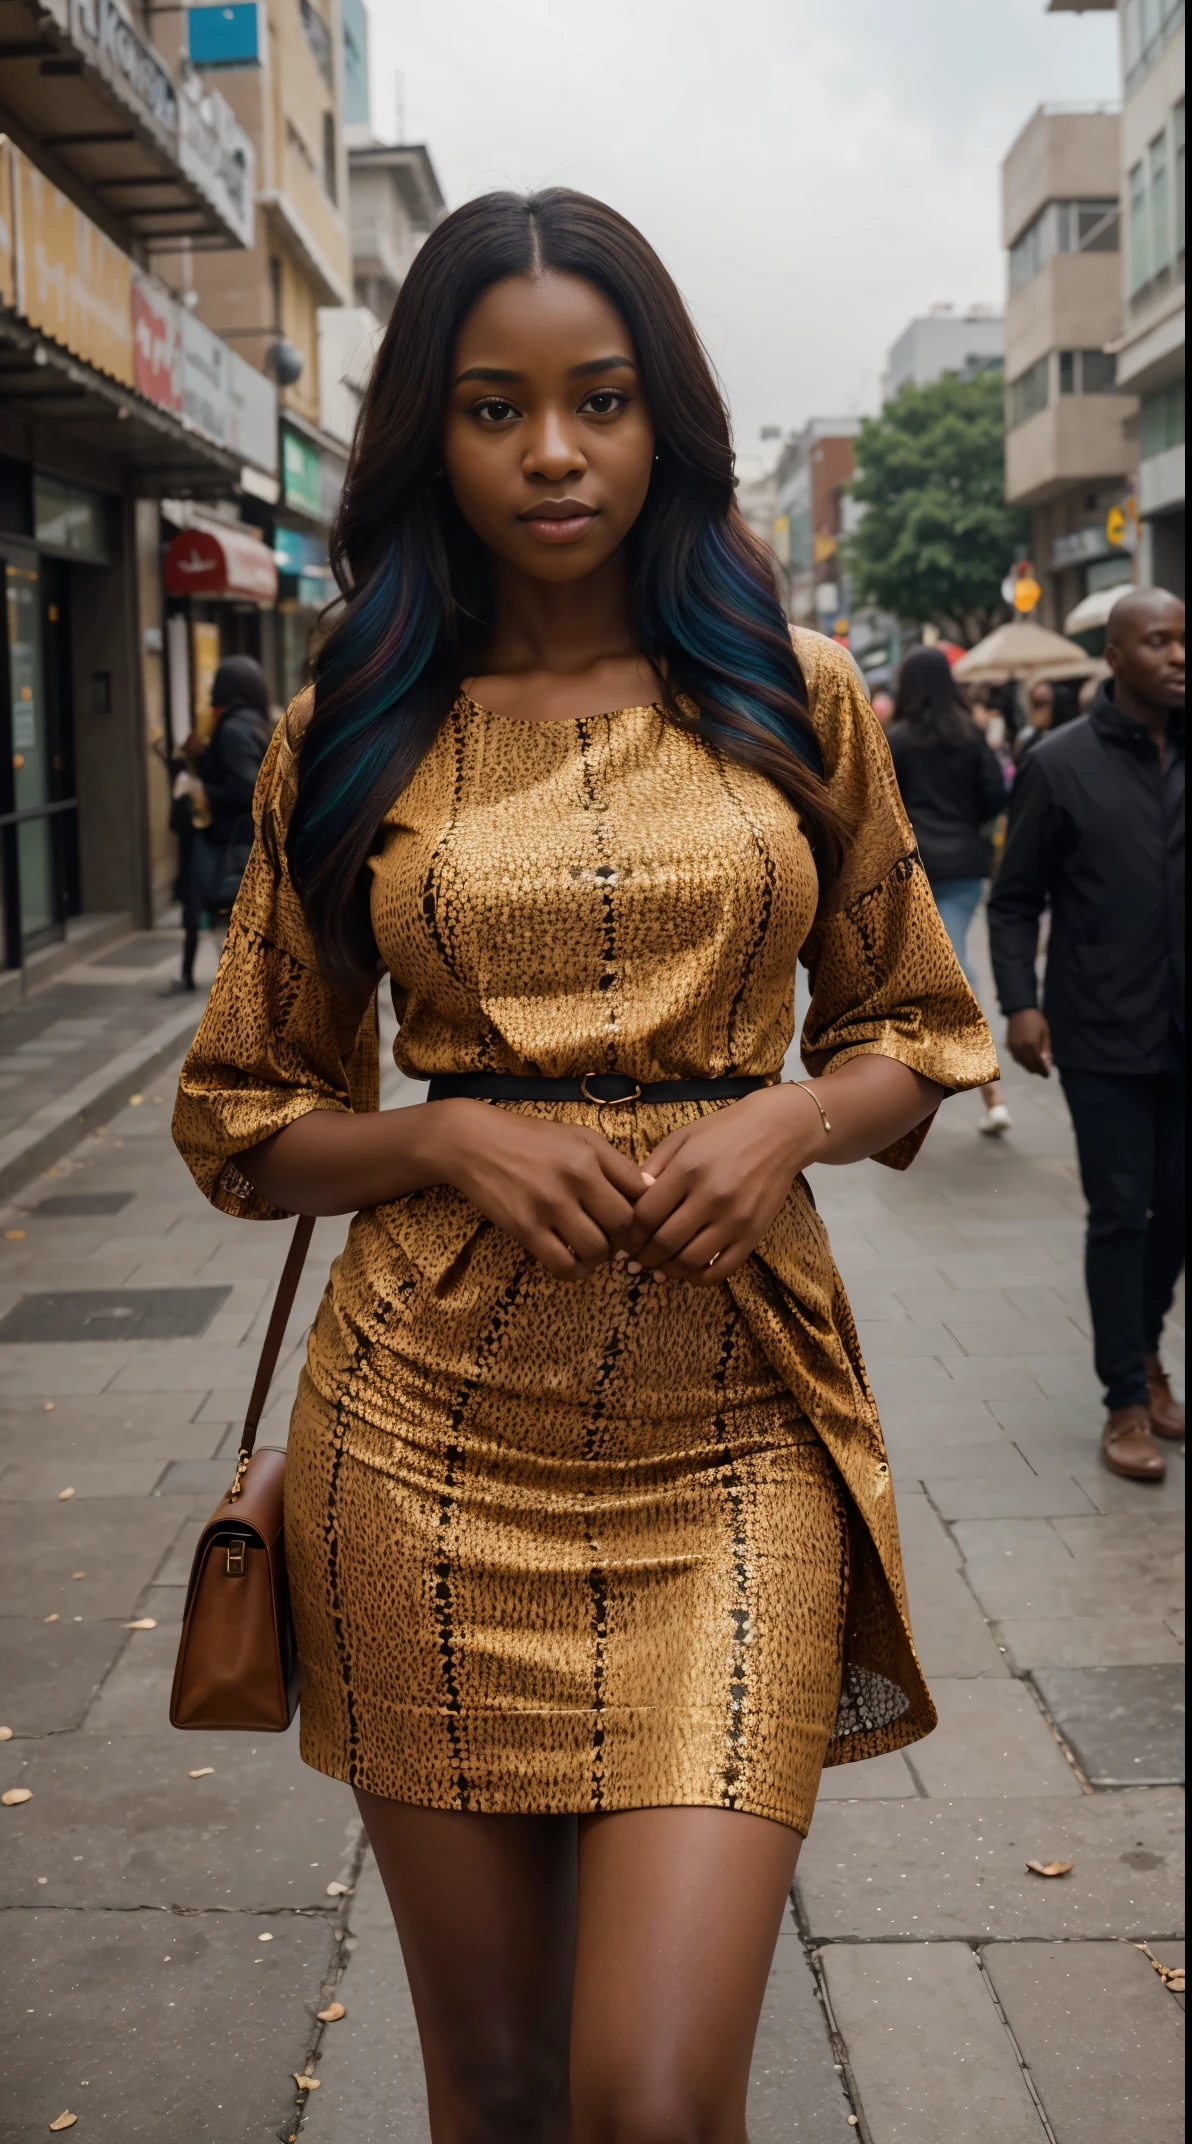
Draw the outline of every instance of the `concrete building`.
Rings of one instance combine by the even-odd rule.
[[[857,509],[845,491],[854,471],[852,443],[861,426],[860,416],[812,419],[786,442],[775,470],[776,511],[772,544],[789,577],[788,615],[796,622],[831,631],[838,617],[848,615],[849,593],[839,544],[855,524]]]
[[[355,130],[350,140],[351,232],[352,269],[357,303],[368,308],[381,323],[387,322],[398,292],[419,247],[445,210],[444,198],[429,152],[424,145],[387,144],[358,138]]]
[[[0,1005],[102,937],[148,922],[168,894],[174,866],[166,762],[170,718],[162,566],[162,497],[186,498],[194,510],[231,511],[244,492],[277,487],[277,390],[236,348],[208,330],[159,272],[180,255],[205,264],[213,280],[233,280],[258,236],[256,145],[217,83],[206,83],[180,46],[176,12],[70,5],[60,0],[0,0],[0,574],[6,595],[0,625]],[[248,609],[277,584],[271,551],[248,532],[215,554]]]
[[[1002,165],[1003,234],[1008,253],[1006,329],[1006,494],[1009,502],[1033,507],[1032,555],[1043,586],[1042,622],[1057,628],[1082,596],[1132,576],[1129,551],[1111,540],[1111,512],[1131,496],[1136,458],[1137,400],[1120,389],[1111,350],[1121,319],[1121,246],[1118,186],[1120,119],[1116,110],[1040,107],[1013,144]]]
[[[949,373],[967,377],[1002,367],[1004,342],[1003,320],[992,306],[975,305],[960,313],[950,303],[933,306],[928,315],[912,320],[888,351],[883,379],[883,400],[892,399],[907,381],[922,387]]]
[[[1118,178],[1124,241],[1120,256],[1120,317],[1107,349],[1116,360],[1117,385],[1138,396],[1137,499],[1141,527],[1135,575],[1142,585],[1158,584],[1183,593],[1185,534],[1185,322],[1185,41],[1183,0],[1048,0],[1052,12],[1117,12],[1119,22],[1123,99],[1118,141]]]

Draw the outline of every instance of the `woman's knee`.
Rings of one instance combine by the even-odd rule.
[[[445,2089],[441,2095],[451,2107],[451,2116],[444,2132],[456,2144],[564,2144],[568,2131],[569,2089],[566,2052],[512,2045],[498,2052],[482,2050],[439,2052],[440,2060],[429,2067],[438,2070]],[[439,2097],[432,2088],[432,2103]]]
[[[575,2144],[745,2144],[744,2110],[734,2113],[717,2093],[715,2105],[709,2102],[705,2094],[680,2081],[659,2080],[653,2084],[641,2081],[619,2085],[611,2082],[588,2097],[588,2104],[572,2102]]]

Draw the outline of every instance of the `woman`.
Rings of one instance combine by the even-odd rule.
[[[192,872],[195,902],[221,936],[250,856],[254,832],[252,810],[255,786],[271,737],[266,679],[259,663],[251,656],[239,655],[223,658],[215,672],[210,693],[214,727],[205,746],[196,738],[188,742],[187,758],[200,783],[210,821],[195,833]],[[195,952],[188,939],[191,977]]]
[[[183,1073],[175,1135],[199,1183],[222,1210],[258,1219],[299,1212],[356,1214],[312,1332],[287,1450],[287,1551],[303,1667],[302,1755],[354,1787],[401,1935],[423,2048],[434,2139],[742,2138],[750,2053],[771,1954],[822,1766],[911,1743],[935,1723],[908,1629],[888,1466],[846,1302],[801,1170],[812,1160],[908,1162],[943,1094],[993,1076],[991,1040],[940,926],[854,665],[826,638],[787,632],[768,557],[735,512],[728,422],[676,286],[638,232],[598,201],[558,190],[475,199],[431,233],[402,289],[367,394],[332,550],[344,608],[262,772],[258,835],[209,1009]],[[400,1022],[397,1063],[431,1085],[427,1105],[379,1112],[373,989],[387,970]],[[813,974],[806,1085],[780,1085],[799,950]]]
[[[902,666],[893,722],[887,734],[902,799],[913,828],[919,854],[959,963],[974,991],[976,986],[967,951],[968,932],[992,863],[990,824],[1005,807],[1006,785],[1001,767],[971,715],[945,654],[934,646],[913,650]],[[995,1138],[1013,1127],[996,1078],[983,1087],[984,1113],[979,1130]]]

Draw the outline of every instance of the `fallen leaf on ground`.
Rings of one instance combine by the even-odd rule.
[[[54,1407],[55,1403],[48,1401],[43,1404],[43,1411],[54,1411]]]
[[[0,1725],[0,1742],[4,1742],[13,1738],[13,1730],[6,1725]]]
[[[352,1895],[352,1888],[338,1881],[331,1881],[326,1887],[326,1895],[333,1898]]]
[[[68,1486],[58,1493],[58,1500],[63,1501],[71,1499],[75,1494],[74,1487]]]
[[[54,1612],[44,1617],[43,1620],[46,1624],[56,1623],[59,1619],[58,1613]]]
[[[32,1797],[32,1789],[17,1787],[5,1791],[0,1799],[4,1806],[15,1806],[28,1802]]]
[[[129,1106],[138,1106],[143,1102],[143,1097],[140,1093],[129,1096]]]
[[[1145,1955],[1168,1989],[1174,1994],[1183,1994],[1185,1990],[1185,1966],[1168,1966],[1160,1961],[1144,1941],[1135,1945]]]
[[[25,1240],[27,1232],[22,1229],[5,1230],[5,1236],[6,1240],[13,1241]]]
[[[1029,1859],[1025,1865],[1028,1871],[1046,1878],[1062,1877],[1071,1872],[1075,1863],[1068,1861],[1058,1861],[1044,1862]]]
[[[346,2007],[340,2001],[334,2001],[316,2014],[320,2022],[335,2022],[346,2016]]]
[[[157,1618],[146,1617],[127,1622],[124,1627],[129,1630],[150,1630],[157,1627]]]
[[[190,1770],[188,1775],[191,1780],[213,1775],[215,1771],[215,1767],[210,1765]]]
[[[48,2125],[50,2132],[61,2132],[75,2125],[79,2117],[67,2109]]]
[[[257,1942],[269,1942],[273,1940],[273,1935],[269,1932],[259,1932],[256,1938]]]
[[[319,2088],[319,2079],[306,2074],[294,2073],[296,2083],[300,2089],[311,2090]]]
[[[85,1578],[87,1574],[83,1569],[72,1573],[72,1580],[76,1581]]]

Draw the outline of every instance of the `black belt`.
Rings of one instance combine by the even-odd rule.
[[[770,1081],[756,1076],[676,1079],[641,1083],[616,1073],[588,1073],[580,1077],[558,1078],[480,1072],[433,1076],[429,1084],[428,1101],[458,1098],[504,1101],[590,1102],[602,1106],[617,1106],[633,1102],[652,1103],[710,1100],[733,1100],[768,1086]]]

